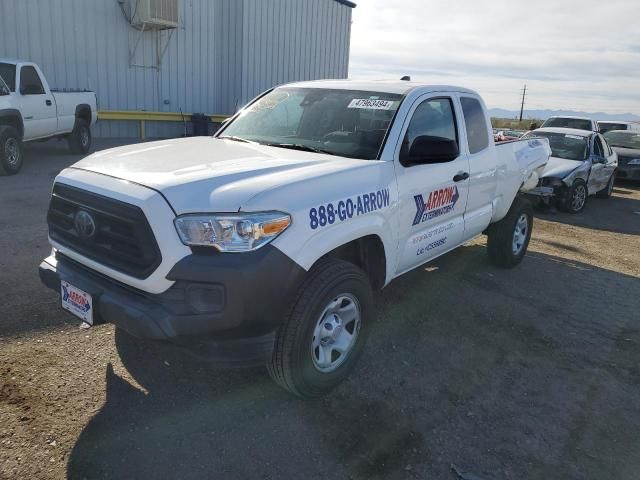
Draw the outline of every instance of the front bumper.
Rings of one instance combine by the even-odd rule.
[[[259,339],[271,336],[282,322],[297,288],[307,274],[304,270],[275,247],[269,245],[255,252],[239,254],[222,254],[210,251],[195,253],[179,261],[166,277],[176,283],[162,294],[151,294],[128,286],[96,272],[58,253],[41,262],[39,271],[42,283],[59,293],[61,279],[92,295],[94,306],[94,323],[112,323],[139,338],[166,340],[184,344],[208,340],[238,340]]]

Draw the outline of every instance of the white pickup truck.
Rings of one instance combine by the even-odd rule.
[[[53,251],[40,265],[41,281],[62,295],[62,306],[89,324],[110,322],[138,337],[172,341],[187,346],[211,341],[246,360],[265,359],[271,376],[281,386],[299,396],[320,396],[344,379],[360,355],[374,315],[373,294],[398,276],[453,249],[484,232],[488,237],[488,256],[495,265],[508,268],[517,265],[526,253],[532,227],[532,206],[518,193],[535,187],[551,153],[546,138],[495,145],[484,103],[475,92],[461,88],[403,82],[324,81],[287,84],[264,93],[233,117],[215,136],[161,141],[97,152],[62,172],[55,180],[48,216],[49,235]]]
[[[52,92],[43,74],[36,64],[17,60],[0,59],[0,174],[15,174],[21,169],[23,161],[22,143],[31,141],[42,140],[54,137],[67,138],[72,153],[87,154],[91,145],[91,126],[97,121],[97,101],[95,93],[86,91],[82,92]]]

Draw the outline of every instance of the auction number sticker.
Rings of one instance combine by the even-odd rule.
[[[394,101],[387,100],[371,99],[353,99],[348,106],[348,108],[353,109],[361,109],[384,110],[389,110],[393,107]]]

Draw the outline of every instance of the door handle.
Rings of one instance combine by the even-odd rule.
[[[469,173],[467,172],[462,172],[457,174],[453,177],[453,181],[455,182],[458,182],[463,181],[469,178]]]
[[[52,101],[50,100],[46,100],[46,105],[48,106],[52,106]]]

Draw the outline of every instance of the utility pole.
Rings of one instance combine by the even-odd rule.
[[[520,115],[520,122],[522,122],[523,117],[523,113],[527,88],[526,84],[525,83],[523,91],[521,108]]]

